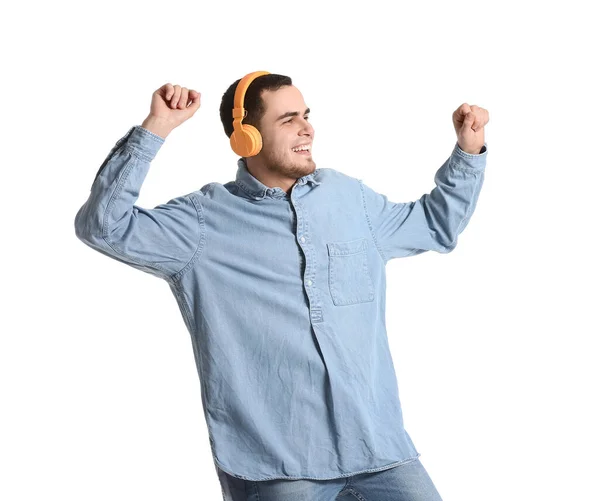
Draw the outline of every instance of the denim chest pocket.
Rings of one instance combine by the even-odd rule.
[[[334,305],[348,305],[373,301],[375,296],[373,284],[367,261],[367,238],[361,238],[353,240],[327,243],[329,266],[329,288]]]

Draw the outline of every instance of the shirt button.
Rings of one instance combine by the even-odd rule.
[[[300,237],[300,241],[304,243],[305,242],[305,238],[306,237],[302,236]]]
[[[307,283],[310,287],[312,284],[312,280],[308,280]]]

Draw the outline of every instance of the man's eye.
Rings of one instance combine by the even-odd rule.
[[[289,123],[293,121],[293,119],[291,119],[284,122],[285,123]],[[310,118],[307,116],[304,118],[307,120]]]

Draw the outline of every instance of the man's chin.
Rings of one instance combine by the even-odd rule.
[[[299,177],[313,173],[316,169],[316,165],[312,160],[311,162],[307,162],[306,165],[300,166],[299,167],[299,168],[303,174]]]
[[[270,170],[277,171],[285,175],[291,177],[299,178],[312,173],[316,170],[316,164],[311,156],[310,158],[306,158],[298,160],[299,159],[294,159],[294,161],[290,162],[285,165],[273,166]]]
[[[316,164],[312,158],[312,156],[300,162],[297,162],[296,165],[307,171],[311,172],[315,170],[316,168]]]

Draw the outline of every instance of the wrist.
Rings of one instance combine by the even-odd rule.
[[[167,121],[163,118],[149,115],[143,122],[140,126],[159,136],[165,139],[175,127],[171,123]]]

